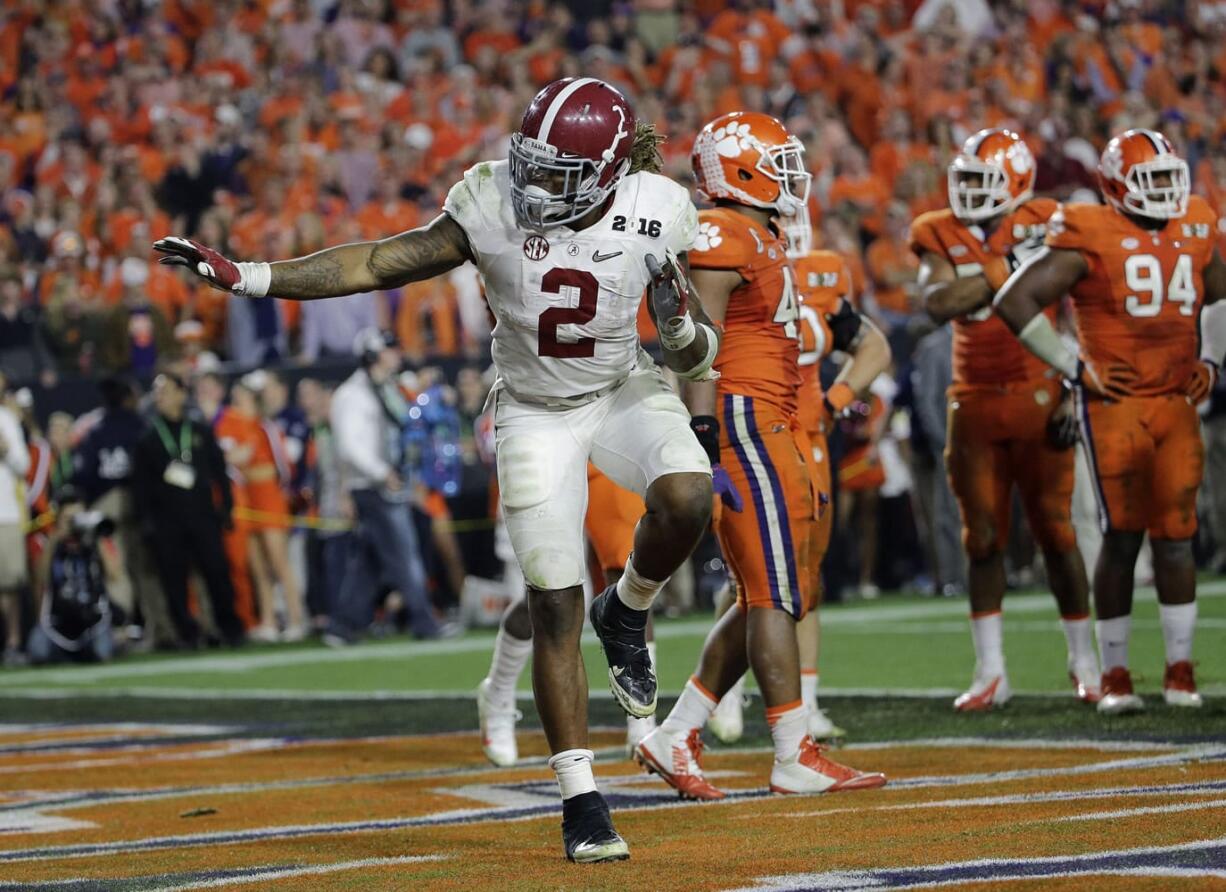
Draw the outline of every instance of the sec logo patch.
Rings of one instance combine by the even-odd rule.
[[[530,259],[536,261],[542,260],[548,255],[550,247],[548,240],[538,235],[533,235],[526,239],[523,245],[524,254]]]

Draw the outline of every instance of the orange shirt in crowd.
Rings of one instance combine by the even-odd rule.
[[[861,226],[870,233],[877,234],[882,230],[884,210],[891,198],[890,189],[882,178],[870,172],[854,177],[846,175],[836,177],[831,186],[827,202],[832,209],[845,201],[850,202],[859,208],[862,215]]]
[[[866,261],[869,273],[873,281],[876,300],[877,304],[881,309],[904,314],[911,312],[910,299],[905,289],[901,286],[888,284],[888,277],[899,270],[918,270],[918,260],[905,243],[900,242],[888,236],[883,236],[873,241],[869,246],[866,253]]]

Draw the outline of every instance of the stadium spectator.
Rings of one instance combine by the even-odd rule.
[[[39,381],[45,387],[55,386],[57,377],[53,358],[45,345],[37,311],[25,302],[20,271],[17,266],[0,266],[0,367],[15,384]]]
[[[330,388],[311,378],[303,378],[297,386],[297,402],[304,413],[311,432],[307,448],[307,473],[305,489],[310,495],[311,515],[320,525],[307,532],[307,604],[317,629],[326,628],[328,618],[334,614],[343,581],[351,532],[341,527],[354,519],[353,502],[342,488],[341,469],[330,419],[333,395]]]
[[[151,302],[146,287],[149,281],[149,262],[142,259],[128,256],[120,265],[121,296],[119,302],[105,317],[99,355],[101,367],[109,371],[129,373],[147,382],[156,368],[176,356],[177,347],[172,327],[165,313]]]
[[[18,418],[12,394],[4,377],[0,373],[0,613],[5,625],[4,666],[22,665],[25,661],[23,646],[24,631],[22,623],[21,597],[28,580],[28,571],[25,534],[25,507],[21,502],[22,483],[29,466],[29,454]]]
[[[224,458],[210,428],[186,416],[187,389],[183,380],[164,372],[154,380],[155,415],[136,446],[133,486],[135,513],[152,548],[179,646],[190,650],[202,645],[199,624],[188,607],[188,571],[194,566],[204,579],[215,624],[225,643],[237,646],[245,640],[243,625],[234,611],[234,592],[230,581],[222,540],[222,529],[230,524],[233,503]]]
[[[353,502],[358,524],[350,549],[338,603],[324,641],[338,647],[352,642],[372,621],[379,584],[385,581],[402,597],[409,614],[411,631],[419,638],[432,638],[453,631],[435,620],[426,593],[426,577],[410,507],[411,494],[402,475],[401,426],[408,408],[394,380],[402,364],[402,354],[391,337],[372,329],[360,335],[355,347],[361,356],[361,367],[337,389],[332,401],[330,418],[345,487]]]

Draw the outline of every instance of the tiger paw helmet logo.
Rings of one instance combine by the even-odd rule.
[[[720,227],[707,222],[701,222],[694,243],[694,250],[699,251],[706,251],[711,250],[719,246],[723,242],[723,238],[720,234]]]
[[[744,122],[739,124],[730,124],[717,128],[712,134],[715,149],[718,154],[725,157],[737,157],[743,152],[753,147],[754,143],[750,130],[750,125]]]

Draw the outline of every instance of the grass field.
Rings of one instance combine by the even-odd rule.
[[[731,889],[913,888],[966,883],[976,888],[1226,888],[1226,582],[1204,580],[1196,651],[1204,710],[1172,710],[1161,703],[1162,643],[1152,591],[1138,595],[1132,652],[1135,679],[1150,708],[1141,716],[1104,719],[1072,700],[1064,670],[1063,640],[1049,595],[1017,594],[1006,601],[1005,643],[1015,702],[992,715],[954,715],[948,701],[968,680],[972,659],[963,602],[898,598],[826,609],[822,704],[852,735],[838,759],[890,774],[883,790],[809,798],[770,797],[763,789],[771,760],[759,704],[747,709],[747,735],[737,747],[708,749],[707,772],[734,795],[718,805],[681,804],[658,780],[642,775],[624,758],[620,714],[603,687],[603,660],[594,644],[587,645],[599,777],[634,855],[628,864],[578,868],[561,861],[556,794],[530,699],[524,699],[520,766],[495,770],[482,760],[470,694],[488,665],[492,633],[427,644],[392,638],[336,652],[311,644],[188,656],[143,656],[108,665],[0,673],[0,890],[38,888],[105,890],[225,888],[330,889],[590,888]],[[661,622],[658,632],[662,691],[677,692],[693,667],[709,618]]]

